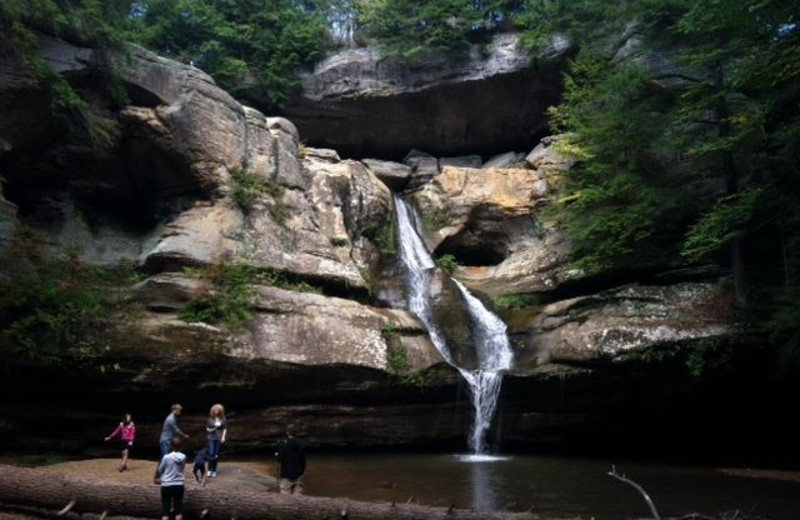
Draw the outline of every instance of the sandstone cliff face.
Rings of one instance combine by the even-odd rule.
[[[411,148],[421,148],[443,155],[488,154],[511,149],[530,149],[547,127],[544,111],[558,100],[560,93],[560,77],[569,48],[555,47],[549,58],[531,65],[529,56],[520,48],[517,34],[498,35],[483,53],[477,48],[459,57],[432,54],[407,61],[399,58],[384,58],[376,48],[346,50],[323,61],[302,78],[303,91],[286,109],[286,115],[297,124],[305,138],[314,144],[334,148],[348,156],[402,158]]]
[[[487,57],[471,56],[462,64],[434,61],[414,66],[385,61],[369,50],[358,50],[321,64],[316,74],[305,79],[305,97],[289,108],[305,139],[397,158],[416,145],[440,153],[497,151],[499,147],[533,149],[529,155],[510,152],[483,162],[476,156],[439,158],[420,152],[409,153],[404,164],[376,159],[342,160],[335,150],[302,147],[297,127],[288,119],[268,117],[234,100],[201,71],[134,48],[120,75],[132,103],[120,109],[90,83],[95,51],[46,38],[45,56],[92,100],[92,110],[79,128],[64,128],[44,109],[46,97],[14,63],[0,62],[1,145],[0,166],[6,181],[0,194],[0,255],[3,277],[24,269],[13,252],[21,234],[52,255],[71,249],[85,262],[103,267],[132,261],[147,277],[131,290],[141,310],[121,323],[102,361],[117,368],[109,374],[64,374],[14,361],[5,365],[4,393],[28,396],[19,403],[5,402],[0,410],[0,445],[15,446],[13,431],[37,431],[37,413],[54,413],[65,423],[64,446],[85,449],[98,423],[111,424],[121,405],[135,412],[144,431],[156,435],[161,409],[176,399],[187,405],[187,425],[198,425],[209,402],[226,401],[241,419],[237,441],[241,447],[264,447],[288,419],[304,422],[319,445],[392,445],[430,442],[459,443],[469,427],[464,390],[429,340],[421,323],[406,310],[401,270],[391,252],[393,218],[392,191],[403,191],[421,213],[424,239],[436,257],[452,255],[459,264],[454,274],[486,301],[504,295],[540,295],[545,304],[529,303],[505,314],[519,358],[510,406],[522,419],[505,418],[503,435],[519,442],[539,442],[560,428],[538,412],[554,404],[529,398],[529,389],[551,386],[546,374],[577,363],[610,361],[632,350],[727,334],[721,285],[715,280],[659,286],[633,285],[561,295],[563,283],[581,278],[570,266],[569,245],[557,228],[540,217],[570,164],[551,149],[554,139],[533,142],[543,127],[542,108],[556,98],[558,59],[531,70],[510,36],[495,41]],[[209,286],[183,268],[208,266],[225,259],[310,284],[322,294],[309,294],[254,281],[253,321],[241,330],[181,320],[181,310]],[[440,272],[435,309],[463,364],[474,363],[452,285]],[[244,171],[270,186],[246,209],[235,202],[236,171]],[[51,380],[47,396],[30,382]],[[32,442],[50,443],[46,432]],[[526,98],[521,106],[508,93]]]

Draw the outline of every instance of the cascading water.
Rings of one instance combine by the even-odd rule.
[[[485,438],[495,413],[501,386],[503,372],[511,368],[513,356],[507,336],[505,323],[493,314],[457,280],[453,280],[461,293],[467,310],[472,320],[478,366],[477,370],[468,370],[457,365],[433,316],[431,304],[430,284],[436,265],[416,230],[416,219],[414,213],[399,196],[395,196],[400,257],[405,266],[409,308],[425,325],[434,344],[447,362],[458,369],[468,384],[475,415],[469,445],[473,454],[485,454],[487,450]]]

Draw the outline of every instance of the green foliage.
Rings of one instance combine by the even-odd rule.
[[[436,265],[445,271],[451,274],[461,265],[453,254],[445,254],[435,259]]]
[[[401,346],[389,346],[387,352],[387,367],[390,373],[399,379],[402,383],[417,386],[421,386],[425,384],[425,380],[418,371],[414,371],[409,362],[405,348]]]
[[[769,318],[752,325],[762,338],[770,338],[785,360],[779,364],[799,368],[797,324],[800,294],[796,288],[800,277],[800,168],[800,28],[796,1],[735,2],[678,0],[625,0],[613,3],[579,0],[575,2],[530,1],[517,21],[526,25],[524,38],[530,47],[541,50],[558,35],[579,44],[582,50],[569,67],[563,103],[551,112],[556,130],[571,134],[561,146],[580,162],[566,176],[561,202],[551,212],[564,224],[584,268],[592,271],[623,266],[629,258],[656,254],[656,240],[663,251],[681,251],[688,261],[698,261],[730,246],[731,263],[738,302],[745,301],[747,280],[761,299],[759,307]],[[687,350],[687,366],[697,376],[729,366],[738,346],[701,342]],[[649,57],[667,58],[667,70],[640,70],[635,63],[652,63]],[[640,46],[636,50],[621,35],[635,29]],[[627,58],[616,50],[626,43]],[[746,265],[758,265],[743,274]]]
[[[330,237],[330,242],[333,247],[344,247],[348,245],[350,241],[346,238],[342,237],[332,237],[331,239]]]
[[[266,195],[272,199],[267,208],[274,221],[283,227],[291,215],[283,200],[285,193],[285,188],[277,183],[271,182],[240,168],[234,168],[229,171],[232,181],[230,195],[235,204],[246,214],[250,213],[260,199]]]
[[[264,180],[257,176],[240,168],[232,168],[229,172],[232,181],[230,195],[235,204],[246,214],[252,210],[255,204],[266,191],[266,184]]]
[[[187,274],[202,279],[205,283],[204,289],[194,296],[193,300],[179,312],[182,320],[189,322],[203,322],[213,324],[223,324],[235,330],[241,329],[248,325],[254,317],[252,307],[255,296],[256,285],[268,285],[291,291],[322,294],[321,289],[304,281],[293,280],[288,274],[274,270],[261,268],[247,264],[224,261],[220,261],[203,268],[188,268],[183,271]]]
[[[764,196],[764,190],[760,188],[749,188],[744,191],[721,199],[713,206],[689,229],[683,247],[682,254],[692,260],[699,260],[711,253],[718,251],[728,244],[736,237],[746,233],[755,216],[765,203]]]
[[[477,2],[470,0],[377,0],[358,2],[360,27],[367,36],[376,38],[381,45],[385,54],[400,55],[407,58],[412,58],[423,52],[431,50],[449,52],[465,50],[470,43],[483,43],[493,34],[500,30],[512,28],[520,7],[520,1],[492,0]]]
[[[61,120],[68,122],[86,111],[87,104],[69,82],[51,67],[39,53],[39,38],[37,31],[72,40],[107,51],[120,51],[123,47],[122,29],[131,5],[131,0],[77,0],[68,2],[56,0],[0,0],[0,48],[7,49],[16,60],[31,73],[41,86],[49,89],[51,110]],[[103,83],[112,94],[112,99],[123,97],[115,87],[115,77],[109,65]]]
[[[437,207],[435,208],[431,208],[425,211],[422,215],[422,223],[427,230],[431,232],[437,231],[446,225],[448,221],[448,216],[445,210]]]
[[[494,304],[498,309],[505,310],[516,310],[541,304],[541,295],[536,293],[518,293],[516,294],[502,294],[495,297],[492,300]]]
[[[297,70],[313,63],[323,56],[329,37],[324,14],[314,6],[314,2],[302,2],[294,0],[253,0],[246,2],[236,2],[228,0],[143,0],[132,31],[134,37],[148,47],[159,53],[187,63],[192,63],[212,75],[218,84],[236,96],[255,94],[261,99],[267,100],[275,107],[282,105],[299,85]]]
[[[101,269],[83,264],[75,252],[62,259],[40,261],[33,271],[3,283],[0,301],[0,323],[2,327],[0,334],[20,356],[45,364],[56,364],[63,361],[88,362],[97,357],[105,347],[103,339],[113,317],[124,313],[131,314],[132,303],[128,289],[141,278],[131,267],[122,266],[112,269]]]
[[[185,307],[180,312],[181,319],[188,322],[203,322],[213,324],[223,323],[234,329],[241,329],[253,319],[252,302],[255,295],[254,282],[259,270],[249,265],[222,261],[213,264],[202,270],[188,270],[187,273],[200,276],[204,281],[206,285],[205,289],[199,294]]]
[[[405,349],[398,347],[390,347],[387,352],[387,364],[390,371],[396,374],[406,374],[411,370]]]
[[[397,254],[396,233],[396,216],[393,210],[388,217],[374,233],[370,238],[374,241],[383,255],[391,256]]]
[[[629,255],[637,245],[654,233],[660,218],[666,215],[675,201],[670,199],[671,194],[656,182],[657,166],[653,151],[657,140],[663,133],[663,112],[668,104],[661,94],[648,89],[646,72],[634,64],[613,64],[605,58],[590,51],[583,51],[570,63],[570,73],[565,78],[565,92],[563,104],[551,110],[553,125],[560,131],[569,132],[558,145],[560,153],[571,155],[580,162],[567,174],[563,200],[549,214],[557,216],[574,245],[579,267],[590,273],[609,268]]]

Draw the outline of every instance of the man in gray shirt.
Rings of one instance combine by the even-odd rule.
[[[181,413],[183,407],[179,404],[173,404],[171,408],[171,412],[166,418],[163,425],[161,435],[159,441],[160,452],[162,458],[170,452],[171,442],[176,436],[180,436],[184,438],[190,437],[179,429],[177,418]]]

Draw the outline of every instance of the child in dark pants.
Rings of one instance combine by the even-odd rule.
[[[171,441],[171,452],[165,455],[161,460],[154,476],[154,481],[161,484],[162,520],[170,520],[170,515],[174,514],[175,520],[183,520],[183,501],[185,486],[185,478],[184,474],[186,457],[180,450],[180,439],[176,437]]]
[[[208,461],[208,452],[205,447],[197,452],[194,461],[193,472],[195,479],[196,483],[201,483],[205,474],[206,470],[206,465]]]

